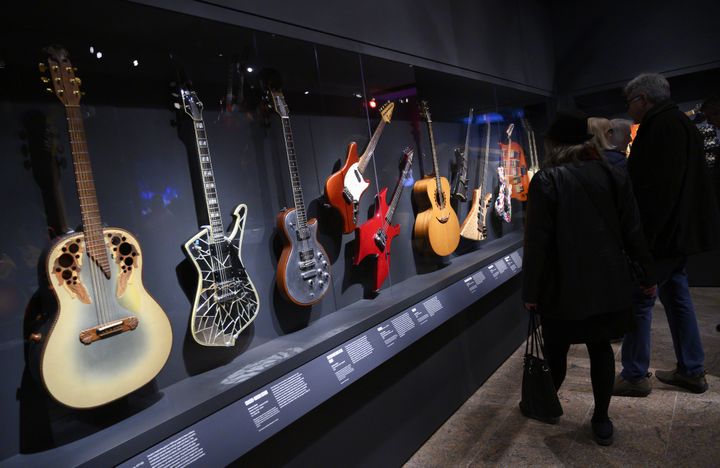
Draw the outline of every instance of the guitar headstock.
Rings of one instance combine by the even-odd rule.
[[[48,84],[52,83],[52,89],[48,86],[46,90],[55,94],[62,103],[66,106],[79,106],[80,100],[83,93],[80,91],[81,79],[74,74],[76,70],[69,61],[67,52],[64,48],[57,46],[51,46],[43,50],[48,54],[47,63],[39,62],[39,69],[43,75],[41,78],[42,82]],[[44,73],[49,72],[49,77]]]
[[[522,125],[524,129],[527,133],[531,133],[534,131],[533,130],[529,122],[526,117],[523,117],[521,120]]]
[[[190,89],[185,85],[181,85],[180,90],[180,97],[182,101],[182,107],[185,113],[191,117],[195,121],[203,120],[202,119],[203,104],[198,97],[195,91]]]
[[[508,138],[509,139],[510,139],[514,130],[514,123],[511,123],[506,130],[506,134]]]
[[[404,148],[402,162],[401,164],[403,169],[402,168],[403,179],[411,167],[414,154],[414,149],[411,147]]]
[[[431,123],[432,122],[430,114],[429,107],[427,101],[424,100],[420,102],[420,109],[421,113],[427,121],[427,122]]]
[[[382,106],[381,107],[379,111],[381,115],[382,120],[386,123],[390,123],[393,111],[394,111],[395,104],[393,102],[389,101]]]
[[[270,104],[275,112],[282,117],[289,117],[289,109],[285,101],[282,91],[273,89],[269,91]]]

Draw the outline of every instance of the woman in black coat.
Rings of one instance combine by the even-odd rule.
[[[610,167],[590,142],[585,115],[580,112],[560,112],[546,134],[544,167],[532,178],[528,198],[523,265],[524,275],[522,296],[526,309],[540,313],[545,343],[545,355],[557,390],[565,379],[567,354],[571,343],[586,343],[591,363],[591,375],[595,406],[592,423],[595,440],[604,446],[612,443],[613,427],[608,414],[614,379],[614,354],[609,341],[621,337],[633,326],[632,305],[635,269],[645,276],[638,281],[647,286],[646,293],[652,293],[651,259],[643,234],[637,207],[627,175]],[[640,267],[630,269],[628,256]]]

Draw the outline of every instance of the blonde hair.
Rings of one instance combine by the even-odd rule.
[[[608,139],[608,132],[612,129],[612,125],[609,119],[598,117],[590,117],[588,120],[588,130],[593,136],[591,142],[596,148],[601,155],[606,150],[611,150],[616,148]]]

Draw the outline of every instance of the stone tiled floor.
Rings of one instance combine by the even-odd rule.
[[[524,345],[520,347],[496,372],[425,444],[406,464],[407,468],[423,467],[536,466],[720,466],[720,336],[715,327],[720,321],[720,288],[694,288],[692,293],[698,316],[706,357],[707,378],[710,388],[705,394],[697,395],[664,385],[652,377],[653,391],[648,398],[613,397],[609,411],[615,426],[615,444],[610,447],[600,447],[591,439],[589,423],[593,405],[587,351],[583,345],[572,346],[569,357],[567,377],[559,393],[565,414],[558,425],[552,426],[522,417],[518,409]],[[659,302],[654,311],[651,371],[673,368],[675,362],[671,339],[662,307]],[[619,371],[619,345],[614,346]]]

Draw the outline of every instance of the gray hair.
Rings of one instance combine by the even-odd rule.
[[[631,129],[632,121],[625,119],[612,119],[610,122],[613,130],[613,134],[610,140],[613,145],[620,151],[624,152],[631,139]]]
[[[655,73],[644,73],[636,77],[626,84],[624,91],[625,97],[634,97],[641,93],[645,94],[648,100],[654,103],[658,103],[671,98],[670,87],[666,78],[659,74]]]

